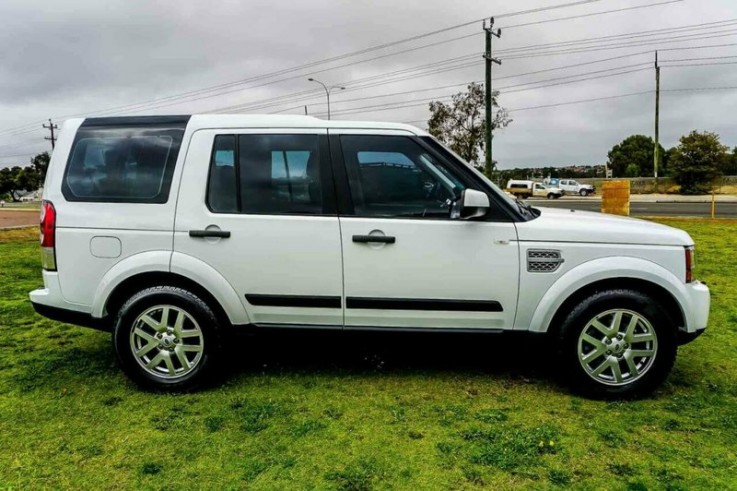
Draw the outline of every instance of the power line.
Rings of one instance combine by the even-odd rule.
[[[152,104],[165,101],[170,102],[174,99],[198,95],[220,89],[251,82],[274,77],[351,57],[357,56],[371,52],[433,36],[478,23],[487,17],[483,17],[474,20],[435,30],[387,43],[380,44],[359,50],[303,64],[248,78],[173,95],[141,102],[128,104],[102,110],[92,111],[96,113],[101,113]],[[499,18],[503,18],[542,12],[600,2],[605,0],[579,0],[571,2],[496,15]],[[156,108],[165,107],[172,104],[156,105]],[[71,117],[90,113],[83,113],[64,117]],[[125,112],[136,112],[132,108]]]
[[[301,92],[267,100],[257,101],[218,108],[213,111],[220,112],[236,110],[254,110],[271,107],[285,103],[308,100],[314,98],[311,94],[304,97],[294,98],[305,93]],[[642,52],[633,53],[600,59],[591,61],[555,67],[548,69],[509,75],[500,77],[494,77],[494,81],[543,73],[569,68],[573,68],[644,55],[651,55],[651,51],[640,51]],[[475,80],[449,85],[442,87],[434,87],[426,89],[418,89],[362,98],[346,99],[335,101],[338,103],[397,95],[401,95],[443,88],[448,88],[466,85],[472,83],[481,83],[482,81]],[[351,84],[361,83],[364,79],[353,81],[344,82],[343,85],[349,86],[348,90],[356,90],[366,88],[370,88],[388,83],[393,83],[417,77],[412,76],[395,80],[389,80],[367,85],[363,85],[356,87],[350,87]],[[429,75],[446,71],[446,69],[424,73],[418,76]],[[443,60],[442,63],[449,62],[454,60],[466,58],[465,55],[447,60]],[[599,72],[586,72],[586,73],[570,76],[564,78],[570,78]],[[464,68],[475,64],[475,62],[470,65],[459,65],[451,68]],[[614,70],[626,68],[629,66],[624,66],[608,70]],[[434,65],[430,64],[415,68],[422,68]],[[286,111],[290,108],[279,110],[278,112]],[[551,80],[545,80],[538,83],[550,81]],[[649,64],[650,62],[637,65]],[[388,75],[395,72],[390,72]]]
[[[603,43],[613,40],[618,40],[666,35],[673,34],[680,34],[684,32],[696,30],[710,30],[733,26],[737,23],[737,19],[730,19],[728,20],[698,24],[642,31],[637,32],[578,39],[551,43],[543,43],[517,47],[513,47],[498,51],[507,53],[525,50],[534,50],[548,47],[580,44]],[[682,36],[670,37],[664,39],[674,39],[678,37],[698,36],[706,34],[713,34],[728,31],[718,31],[714,33],[698,33],[686,34]]]
[[[621,75],[646,70],[642,68],[634,70],[621,71],[629,68],[640,67],[646,65],[650,66],[650,62],[645,62],[606,69],[580,73],[574,75],[521,83],[499,87],[498,89],[509,93],[529,90],[584,81],[599,78]],[[483,83],[483,80],[473,80],[448,85],[431,87],[422,89],[417,89],[349,99],[342,99],[337,101],[333,101],[333,104],[341,104],[351,102],[403,95],[416,94],[414,93],[464,86],[474,83]],[[519,77],[532,74],[540,73],[542,71],[534,71],[499,78],[494,80]],[[549,70],[588,65],[596,62],[587,62],[574,65],[568,65],[564,67],[558,67]],[[303,107],[301,105],[283,109],[274,112],[277,113],[285,112],[291,109],[297,109]],[[580,78],[589,75],[596,75],[613,71],[619,72],[594,77]],[[528,85],[538,85],[537,87],[532,87],[514,90],[507,90]],[[573,78],[578,79],[552,84],[548,84],[549,82],[557,82],[561,80],[567,80]],[[259,106],[252,109],[261,109],[267,106]],[[271,104],[268,106],[274,106],[282,103]],[[324,105],[324,103],[317,103],[313,105]],[[334,112],[338,114],[340,110]],[[541,86],[538,84],[547,84]]]
[[[509,60],[531,58],[564,54],[574,54],[616,49],[622,49],[632,47],[638,47],[665,44],[669,44],[681,42],[686,42],[730,36],[737,34],[737,31],[730,34],[724,34],[688,39],[654,40],[641,41],[630,43],[614,44],[599,46],[567,48],[560,50],[554,50],[529,54],[514,54],[505,56],[505,60]],[[678,49],[691,49],[688,47],[666,49],[658,48],[659,51],[673,50]],[[719,46],[727,46],[731,44],[718,45]]]
[[[737,64],[737,62],[715,62],[713,63],[690,64],[676,64],[662,65],[662,67],[689,67],[701,66],[724,65],[728,65]]]
[[[161,98],[118,106],[101,110],[92,111],[92,113],[103,113],[126,108],[139,107],[148,105],[161,101],[193,95],[197,95],[205,92],[266,78],[270,78],[293,71],[323,64],[405,43],[446,32],[480,22],[482,18],[441,29],[383,44],[305,64],[292,67],[249,78],[165,97]],[[539,21],[509,26],[511,28],[543,23],[569,20],[577,18],[608,14],[642,8],[658,6],[678,2],[683,0],[670,0],[668,1],[628,7]],[[572,7],[597,2],[602,0],[583,0],[579,1],[496,15],[497,18],[502,18]],[[91,112],[65,116],[60,118],[87,115]],[[454,41],[457,38],[442,41],[433,45]],[[412,49],[424,48],[428,45]],[[7,131],[3,129],[0,133]]]
[[[598,51],[604,49],[617,49],[625,47],[644,46],[648,46],[654,44],[669,44],[675,42],[683,42],[687,40],[693,40],[708,39],[736,34],[737,30],[729,33],[715,36],[699,37],[692,39],[681,39],[681,38],[694,36],[695,35],[679,36],[655,40],[643,41],[632,43],[605,45],[604,47],[581,47],[573,48],[571,51],[565,50],[535,54],[515,54],[511,56],[505,56],[505,59],[517,59],[555,54],[562,54]],[[151,109],[157,109],[183,103],[185,101],[173,100],[148,107],[132,108],[122,112],[136,112]],[[367,60],[361,60],[336,66],[313,72],[315,74],[342,68],[388,56],[392,56],[400,53],[387,54]],[[212,94],[203,95],[199,97],[191,98],[185,102],[192,102],[228,94],[242,90],[241,88],[235,89]],[[284,81],[300,78],[304,75],[296,75],[248,87],[248,89],[261,87]],[[448,67],[447,70],[469,67],[474,65],[472,62],[464,65],[460,65],[454,68]]]
[[[424,99],[418,101],[386,103],[375,105],[359,107],[333,111],[333,114],[351,114],[359,112],[364,112],[364,110],[373,110],[368,112],[390,110],[421,105],[425,105],[432,101],[438,101],[452,98],[454,94],[446,94],[441,96]],[[517,92],[527,90],[531,90],[595,79],[621,75],[637,72],[645,70],[650,68],[640,68],[640,69],[611,74],[599,75],[582,79],[565,82],[561,82],[522,89],[508,91],[503,93]],[[530,84],[519,84],[513,86],[503,87],[499,89],[500,91],[510,87],[517,87]],[[535,82],[534,83],[541,83],[559,79],[551,79],[551,80]],[[591,73],[600,73],[600,71]]]
[[[542,24],[546,23],[583,18],[600,15],[613,13],[617,13],[632,10],[657,6],[660,6],[668,4],[681,2],[683,0],[669,0],[661,2],[615,9],[607,11],[603,11],[556,18],[519,24],[506,26],[503,28],[506,30],[516,28]]]

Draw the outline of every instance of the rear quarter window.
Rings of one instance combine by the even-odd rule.
[[[77,132],[69,155],[62,185],[62,194],[69,201],[149,203],[164,203],[168,200],[174,168],[181,144],[185,125],[153,124],[89,125],[83,124]]]

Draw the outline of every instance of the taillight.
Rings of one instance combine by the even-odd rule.
[[[686,276],[685,280],[687,284],[693,281],[693,276],[692,272],[694,265],[694,247],[685,247],[685,258]]]
[[[52,202],[44,200],[41,205],[40,226],[40,241],[42,256],[42,265],[43,269],[56,272],[55,249],[56,212]]]

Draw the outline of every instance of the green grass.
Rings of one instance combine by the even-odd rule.
[[[208,488],[369,490],[400,489],[737,489],[737,274],[737,221],[660,220],[687,230],[697,241],[697,276],[708,282],[714,295],[710,327],[704,336],[682,349],[671,377],[652,398],[633,402],[601,402],[574,397],[545,375],[545,368],[530,371],[514,361],[515,345],[484,338],[476,339],[481,355],[466,354],[463,343],[427,347],[433,355],[406,358],[382,350],[396,342],[385,337],[375,345],[339,345],[334,349],[297,341],[287,352],[298,355],[295,362],[277,348],[263,355],[259,345],[247,354],[222,386],[200,393],[174,396],[145,393],[135,388],[116,367],[108,335],[43,319],[33,313],[26,293],[41,284],[36,230],[0,232],[0,488],[68,488],[173,489]],[[442,354],[450,349],[459,352],[448,361]]]

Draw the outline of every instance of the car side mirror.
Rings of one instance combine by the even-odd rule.
[[[472,189],[465,189],[462,193],[460,198],[455,202],[451,212],[451,219],[462,219],[466,220],[483,216],[487,213],[490,207],[490,203],[488,195],[482,192]]]

